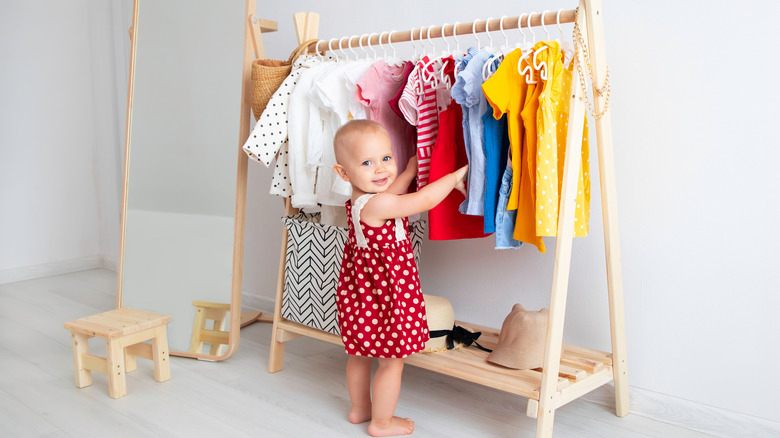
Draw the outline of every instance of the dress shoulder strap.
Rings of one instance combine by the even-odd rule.
[[[367,248],[368,246],[360,224],[360,215],[363,208],[371,197],[375,196],[375,194],[365,194],[356,199],[351,209],[351,219],[356,238],[356,243],[358,247]]]
[[[360,215],[364,206],[375,194],[365,194],[356,199],[351,208],[351,219],[356,239],[356,246],[363,248],[368,248],[367,242],[363,233],[360,223]],[[406,239],[406,232],[401,218],[395,218],[395,233],[396,241],[402,241]]]

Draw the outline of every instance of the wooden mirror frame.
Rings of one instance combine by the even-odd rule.
[[[241,147],[250,133],[250,116],[251,108],[248,95],[251,77],[252,49],[252,32],[250,18],[254,16],[256,9],[255,0],[246,0],[244,24],[244,40],[239,133],[239,143],[236,150],[238,155],[237,166],[236,193],[232,274],[228,328],[228,345],[223,355],[193,353],[186,351],[170,351],[171,355],[218,361],[225,360],[235,353],[239,344],[242,317],[241,310],[241,294],[243,263],[247,172],[248,159]],[[127,105],[126,129],[123,172],[122,198],[119,251],[117,271],[117,308],[122,307],[123,267],[124,263],[129,163],[129,156],[133,110],[133,103],[137,41],[138,16],[139,0],[134,0],[133,6],[132,23],[130,30],[131,45]]]

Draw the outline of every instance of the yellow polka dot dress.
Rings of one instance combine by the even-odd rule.
[[[536,118],[537,144],[535,166],[535,230],[537,236],[556,236],[564,165],[572,78],[571,65],[568,69],[563,63],[564,57],[557,42],[552,41],[537,44],[536,50],[544,44],[548,47],[537,54],[536,65],[543,65],[542,69],[546,69],[546,79],[541,78],[537,86],[542,88],[539,98],[539,105]],[[585,118],[582,143],[582,158],[579,170],[575,214],[575,226],[574,235],[579,237],[588,235],[590,192],[589,159],[587,122]]]

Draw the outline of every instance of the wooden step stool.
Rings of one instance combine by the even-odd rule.
[[[63,326],[71,331],[76,385],[79,389],[92,384],[91,371],[97,371],[108,375],[110,398],[119,398],[126,395],[126,378],[125,373],[136,369],[136,355],[154,361],[154,377],[157,382],[163,382],[170,379],[170,368],[166,324],[172,320],[171,316],[154,312],[123,307],[114,310],[67,322]],[[106,358],[90,354],[88,340],[93,337],[100,337],[106,339]]]
[[[205,342],[210,344],[209,355],[217,355],[221,345],[227,345],[229,342],[229,332],[225,331],[225,326],[227,315],[230,309],[230,304],[226,303],[218,303],[199,301],[193,301],[192,305],[196,307],[196,312],[193,325],[190,348],[190,353],[201,353]],[[206,329],[208,319],[212,321],[212,329]]]

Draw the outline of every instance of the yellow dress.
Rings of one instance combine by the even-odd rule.
[[[547,80],[539,80],[537,87],[543,88],[539,97],[537,118],[538,146],[536,153],[535,180],[535,231],[538,236],[556,236],[564,166],[572,76],[571,66],[567,69],[563,63],[563,53],[556,41],[539,42],[533,49],[537,50],[545,45],[548,47],[537,54],[537,65],[544,63],[547,74]],[[574,235],[579,237],[588,235],[590,194],[589,157],[587,121],[585,117],[582,144],[582,159],[579,172],[575,213],[575,226]]]
[[[534,214],[533,195],[533,186],[530,180],[531,176],[528,164],[528,155],[525,144],[529,137],[524,120],[530,116],[525,110],[528,103],[536,100],[533,85],[527,85],[524,76],[521,76],[517,68],[518,62],[522,54],[521,50],[515,50],[506,56],[494,75],[482,84],[482,88],[488,102],[493,109],[493,116],[498,119],[507,114],[511,164],[513,172],[513,179],[507,207],[508,210],[517,210],[514,234],[516,240],[535,245],[543,253],[544,245],[541,237],[535,234],[533,223]],[[532,138],[535,145],[535,123]],[[533,117],[537,116],[534,108]]]
[[[536,183],[537,131],[537,114],[539,106],[539,96],[542,90],[540,78],[538,72],[534,70],[533,79],[537,84],[527,84],[528,90],[525,103],[522,109],[521,114],[525,133],[522,151],[522,159],[523,163],[518,196],[518,208],[514,230],[513,239],[534,244],[540,252],[545,253],[545,248],[542,237],[536,233],[535,224],[536,211],[535,207],[536,201],[535,187]],[[520,80],[525,84],[525,76]],[[526,63],[524,59],[522,66],[525,67]]]

